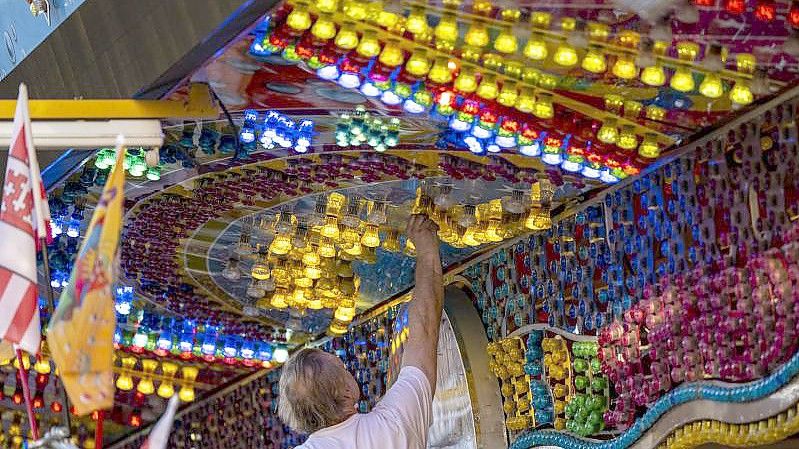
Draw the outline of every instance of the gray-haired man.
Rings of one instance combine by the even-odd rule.
[[[397,380],[373,410],[366,414],[357,413],[357,405],[360,395],[360,388],[341,360],[336,356],[317,349],[302,349],[283,366],[279,387],[278,415],[293,429],[310,434],[308,440],[296,449],[425,449],[432,416],[432,402],[436,379],[437,350],[444,292],[437,226],[424,215],[412,215],[407,225],[405,234],[415,244],[417,256],[413,298],[409,306],[409,334],[403,354],[402,367]]]

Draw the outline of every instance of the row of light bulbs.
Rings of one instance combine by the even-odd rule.
[[[129,356],[120,358],[121,368],[116,380],[116,387],[122,391],[131,391],[134,387],[134,376],[140,378],[135,386],[137,392],[147,396],[155,393],[162,398],[171,398],[175,393],[175,381],[179,383],[180,387],[178,395],[182,402],[192,402],[195,398],[194,385],[199,372],[197,367],[189,365],[180,366],[175,363],[167,361],[160,362],[161,375],[155,373],[160,364],[157,360],[149,359],[141,360],[142,371],[138,372],[134,368],[139,359]],[[154,380],[160,381],[157,391],[154,384]],[[180,370],[180,380],[176,377]]]
[[[480,19],[471,22],[463,38],[462,58],[474,62],[482,56],[484,65],[492,70],[505,66],[506,73],[511,75],[520,71],[525,62],[504,59],[514,57],[520,52],[529,62],[542,63],[550,59],[556,67],[571,68],[578,65],[586,71],[597,74],[604,73],[610,68],[613,75],[624,80],[640,79],[644,84],[651,86],[664,86],[668,78],[664,62],[674,67],[668,85],[682,93],[696,90],[692,67],[700,46],[692,42],[678,42],[675,49],[679,58],[676,62],[666,56],[671,44],[670,31],[653,34],[658,40],[644,39],[636,32],[627,29],[619,32],[614,43],[609,45],[610,29],[606,24],[591,22],[587,25],[568,17],[561,19],[560,33],[550,31],[551,14],[543,12],[533,12],[531,18],[532,32],[522,46],[515,30],[510,23],[499,23],[499,32],[492,41],[487,21]],[[373,30],[366,30],[359,36],[355,29],[355,22],[371,18],[375,24],[391,30],[395,25],[385,19],[374,3],[344,2],[342,11],[351,21],[337,24],[331,10],[333,5],[316,5],[320,13],[314,22],[305,1],[295,3],[294,8],[287,18],[287,25],[297,32],[308,30],[322,42],[332,39],[336,46],[344,50],[353,50],[364,58],[379,57],[380,62],[391,67],[399,65],[405,58],[398,41],[388,41],[382,44]],[[437,50],[451,51],[460,35],[457,16],[453,13],[443,13],[434,29],[428,23],[428,10],[420,6],[412,7],[402,29],[416,36],[435,36]],[[728,92],[730,100],[737,104],[748,104],[754,99],[752,89],[764,91],[765,80],[761,73],[755,87],[748,80],[755,71],[755,60],[751,54],[738,54],[738,74],[734,85]],[[721,97],[725,91],[721,74],[725,55],[718,51],[720,47],[709,45],[706,51],[709,58],[700,65],[708,68],[698,89],[701,94],[712,99]],[[446,82],[451,75],[444,71],[445,65],[433,63],[424,49],[413,50],[406,64],[406,70],[417,77],[427,75],[434,82]],[[493,54],[483,54],[488,47],[494,50]],[[608,60],[608,53],[613,53],[612,66]]]

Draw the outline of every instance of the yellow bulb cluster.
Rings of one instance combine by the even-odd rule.
[[[155,393],[162,398],[169,398],[174,395],[176,381],[180,384],[179,396],[182,401],[187,402],[193,401],[195,396],[194,390],[196,378],[199,373],[198,368],[190,365],[180,366],[174,362],[164,361],[160,363],[160,374],[157,372],[159,365],[158,360],[148,359],[141,360],[141,370],[136,370],[136,366],[139,360],[131,356],[125,356],[120,359],[120,366],[114,370],[119,372],[115,384],[118,390],[127,391],[133,390],[135,384],[136,391],[144,395],[151,395]],[[159,387],[155,389],[155,381],[159,381]],[[180,379],[176,379],[178,371],[180,371]],[[138,382],[134,382],[134,377],[139,378]]]
[[[756,422],[740,424],[731,424],[714,420],[703,420],[690,423],[679,428],[672,433],[659,445],[657,449],[689,449],[711,443],[716,443],[730,447],[748,447],[774,443],[785,439],[799,431],[799,402],[787,410],[769,418]]]
[[[525,354],[526,349],[524,342],[518,337],[513,337],[490,343],[487,347],[487,352],[489,356],[489,369],[501,382],[501,393],[503,397],[503,408],[506,418],[506,425],[510,431],[521,431],[535,426],[534,413],[530,388],[530,377],[524,372]]]
[[[542,340],[542,349],[544,353],[543,362],[547,376],[553,395],[555,419],[553,425],[558,430],[564,429],[566,425],[565,412],[564,414],[565,405],[571,398],[573,393],[572,389],[572,371],[570,355],[566,342],[559,335],[552,338],[547,337]]]

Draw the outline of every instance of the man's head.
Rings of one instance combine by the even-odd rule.
[[[283,367],[279,385],[278,415],[289,427],[300,432],[309,433],[343,422],[357,411],[357,402],[360,396],[360,388],[341,360],[336,356],[317,349],[305,348],[293,355]]]

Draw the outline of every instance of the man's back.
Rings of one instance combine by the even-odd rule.
[[[420,369],[413,366],[405,366],[401,371],[396,381],[372,412],[365,414],[355,414],[342,423],[312,433],[307,441],[296,449],[425,449],[427,440],[427,434],[432,418],[432,399],[433,393],[427,377]]]

